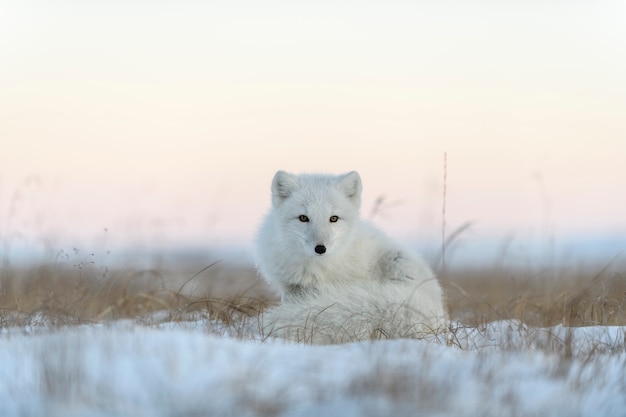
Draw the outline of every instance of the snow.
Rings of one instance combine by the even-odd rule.
[[[529,328],[516,321],[502,321],[476,328],[458,328],[454,335],[438,335],[426,340],[390,340],[329,346],[309,346],[252,336],[239,338],[208,334],[204,322],[172,323],[150,326],[126,322],[48,329],[11,328],[0,331],[0,416],[13,416],[362,416],[626,416],[626,376],[625,327],[551,328]]]

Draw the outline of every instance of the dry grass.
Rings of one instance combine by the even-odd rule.
[[[477,325],[496,320],[515,319],[533,326],[549,327],[559,324],[566,326],[615,325],[626,325],[626,269],[616,273],[614,268],[606,268],[572,271],[563,270],[558,272],[547,270],[537,272],[529,271],[492,269],[452,271],[443,282],[450,314],[453,319],[469,325]]]
[[[112,270],[89,263],[85,264],[69,264],[57,263],[19,269],[6,266],[0,270],[0,327],[51,326],[98,323],[122,319],[132,319],[149,324],[155,321],[183,321],[199,315],[226,325],[238,326],[243,319],[257,317],[269,305],[276,303],[277,298],[268,285],[260,279],[252,268],[220,264],[179,268],[142,269],[124,268]],[[451,318],[462,325],[476,326],[496,320],[515,319],[532,326],[546,327],[561,324],[565,326],[610,325],[626,325],[626,271],[613,267],[571,272],[505,270],[500,268],[473,269],[460,271],[450,270],[442,281]]]
[[[27,268],[15,269],[6,267],[2,269],[0,285],[0,327],[56,326],[106,322],[111,320],[132,319],[148,324],[153,324],[158,321],[182,321],[200,316],[229,325],[237,325],[244,317],[256,317],[268,303],[274,302],[275,298],[267,285],[259,279],[252,269],[217,264],[182,272],[175,272],[164,269],[100,269],[91,264],[83,265],[48,264]]]

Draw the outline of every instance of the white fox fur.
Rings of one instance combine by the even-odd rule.
[[[440,285],[431,270],[421,258],[398,245],[381,232],[359,217],[360,200],[362,187],[359,174],[355,171],[340,176],[313,174],[294,175],[279,170],[274,177],[272,184],[272,208],[262,224],[256,240],[256,261],[260,273],[282,291],[282,304],[264,315],[264,328],[267,334],[310,343],[336,343],[392,337],[416,337],[443,327],[446,317]]]

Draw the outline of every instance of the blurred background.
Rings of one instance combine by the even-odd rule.
[[[275,170],[340,173],[358,169],[364,182],[362,214],[391,235],[436,259],[444,235],[451,240],[447,260],[461,263],[528,262],[607,262],[626,250],[626,5],[620,1],[579,2],[539,1],[380,1],[254,2],[146,1],[3,0],[0,6],[0,257],[4,265],[84,257],[110,263],[154,258],[155,254],[190,254],[208,260],[227,259],[252,265],[252,239],[270,204],[270,183]]]

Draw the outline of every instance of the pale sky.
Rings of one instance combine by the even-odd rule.
[[[439,240],[442,219],[443,153],[447,152],[447,230],[472,220],[472,239],[511,237],[537,239],[550,235],[566,240],[570,236],[626,235],[626,3],[619,1],[576,2],[538,1],[350,1],[346,2],[248,1],[71,1],[1,0],[0,9],[0,231],[3,244],[57,247],[69,244],[204,245],[249,244],[269,203],[269,186],[275,170],[340,173],[358,169],[364,182],[363,215],[367,217],[377,197],[384,195],[389,205],[373,220],[393,236],[414,241]]]

